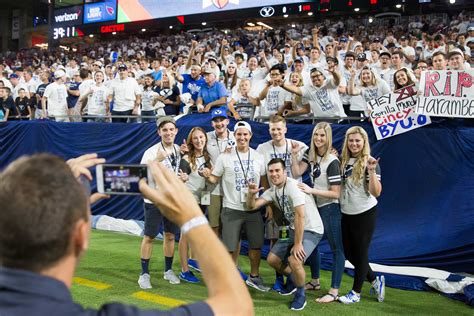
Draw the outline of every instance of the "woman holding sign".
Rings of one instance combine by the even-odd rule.
[[[416,84],[415,83],[414,75],[406,68],[401,68],[394,73],[394,91],[398,90],[405,87],[412,85]]]
[[[199,127],[194,127],[189,134],[185,146],[186,155],[182,158],[187,161],[189,165],[189,172],[188,181],[186,181],[186,185],[191,192],[203,211],[204,213],[206,206],[204,205],[209,205],[210,199],[210,192],[206,190],[206,180],[201,174],[202,169],[207,168],[211,168],[211,160],[210,155],[207,150],[207,136],[205,131]],[[192,283],[198,283],[199,281],[189,269],[190,266],[198,270],[198,265],[194,259],[188,259],[188,255],[189,247],[185,235],[181,235],[178,247],[182,270],[179,276],[181,280]]]
[[[384,276],[376,276],[369,266],[368,251],[375,226],[377,210],[377,201],[376,197],[380,196],[382,189],[380,178],[380,168],[378,164],[378,160],[370,156],[370,147],[366,131],[357,125],[347,130],[342,150],[341,168],[342,172],[342,182],[340,202],[342,215],[341,226],[345,256],[354,266],[354,278],[352,290],[347,295],[339,297],[339,301],[345,304],[359,303],[363,283],[366,278],[371,282],[380,303],[384,300],[385,292],[385,283]]]
[[[341,181],[340,164],[337,156],[333,155],[332,138],[332,130],[330,124],[325,122],[320,122],[314,127],[311,146],[305,153],[301,161],[298,162],[297,158],[299,150],[299,146],[292,145],[292,171],[295,178],[301,176],[309,167],[313,188],[303,183],[298,183],[298,187],[304,192],[313,195],[315,200],[324,225],[324,232],[326,235],[331,249],[333,253],[333,269],[332,274],[331,287],[328,293],[315,300],[319,303],[328,303],[337,301],[343,273],[345,260],[342,240],[341,227],[341,215],[339,201]],[[307,260],[311,268],[312,280],[305,285],[305,290],[316,290],[320,288],[319,276],[320,264],[319,252],[316,248]]]
[[[367,103],[371,100],[378,98],[386,94],[390,93],[390,88],[388,84],[385,80],[379,79],[377,78],[370,67],[364,66],[360,72],[359,77],[359,82],[357,85],[355,84],[356,70],[352,67],[350,71],[351,75],[347,89],[348,90],[348,94],[352,96],[361,95]]]

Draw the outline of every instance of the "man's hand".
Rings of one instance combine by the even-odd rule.
[[[205,106],[203,112],[207,113],[211,110],[211,106],[209,104]]]
[[[295,243],[291,251],[292,255],[297,259],[303,262],[304,262],[305,258],[306,258],[306,254],[303,247],[302,243]]]
[[[183,155],[188,153],[189,151],[188,144],[187,146],[186,139],[183,139],[183,143],[180,146],[180,151],[182,155],[183,153]]]
[[[157,161],[161,162],[162,161],[166,159],[170,154],[169,152],[168,154],[168,152],[164,150],[159,148],[157,151]]]
[[[140,179],[139,187],[144,197],[150,200],[158,207],[165,217],[180,227],[191,219],[202,215],[202,212],[192,194],[183,182],[173,173],[163,165],[155,161],[148,163],[148,167],[151,172],[156,188],[152,188],[146,183],[145,179]]]
[[[263,189],[263,187],[261,188],[258,187],[256,183],[249,183],[248,186],[248,193],[252,195],[254,195],[258,193],[259,191]]]
[[[70,167],[74,177],[78,178],[83,175],[90,181],[92,181],[92,176],[88,168],[92,167],[96,165],[105,163],[105,158],[98,158],[98,156],[95,152],[91,154],[86,154],[79,157],[70,159],[66,162]]]
[[[299,153],[300,149],[300,144],[294,141],[291,141],[291,152],[293,155],[297,155]]]

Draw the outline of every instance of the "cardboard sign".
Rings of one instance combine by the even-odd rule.
[[[468,118],[474,118],[474,88],[473,83],[474,69],[461,71],[451,70],[446,70],[440,71],[434,70],[422,72],[420,80],[420,90],[419,97],[416,108],[416,113],[434,116]]]
[[[370,116],[375,133],[378,140],[384,139],[396,135],[404,133],[431,123],[430,117],[424,115],[420,115],[415,112],[417,92],[414,86],[408,86],[393,92],[372,100],[368,102],[368,106],[371,111]]]

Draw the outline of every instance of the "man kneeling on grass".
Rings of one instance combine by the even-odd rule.
[[[286,289],[279,294],[285,295],[296,294],[290,306],[291,310],[302,310],[306,305],[306,300],[304,287],[305,281],[305,271],[303,265],[308,255],[312,253],[321,239],[324,231],[322,222],[314,200],[311,196],[303,192],[297,187],[298,181],[287,176],[285,162],[280,158],[275,158],[269,161],[267,173],[273,186],[264,192],[260,198],[255,197],[260,190],[255,183],[249,183],[249,192],[247,196],[247,205],[249,209],[257,209],[272,203],[284,214],[283,225],[279,227],[279,239],[270,251],[267,261],[276,271],[287,276]]]
[[[200,264],[209,295],[206,301],[182,306],[163,312],[154,310],[144,311],[132,306],[116,303],[102,305],[99,310],[86,309],[73,302],[69,289],[79,260],[88,248],[91,223],[90,204],[98,198],[97,194],[90,196],[78,180],[82,174],[85,178],[92,179],[88,168],[106,161],[95,154],[81,156],[66,163],[60,158],[46,153],[18,159],[0,174],[0,291],[0,315],[18,316],[39,315],[90,315],[128,315],[199,315],[230,314],[253,315],[252,301],[246,287],[233,266],[231,258],[208,224],[193,196],[180,179],[162,164],[155,161],[149,164],[156,188],[149,187],[143,178],[140,182],[140,189],[144,196],[156,205],[169,220],[181,227],[181,233],[185,234]]]

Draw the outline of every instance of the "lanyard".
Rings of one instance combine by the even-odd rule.
[[[241,166],[242,171],[244,175],[244,179],[247,185],[248,185],[248,181],[247,178],[250,167],[250,149],[249,147],[248,152],[247,170],[248,171],[244,171],[244,168],[239,154],[237,150],[236,149],[236,154],[239,160],[239,162]]]
[[[288,142],[286,139],[285,141],[286,146],[285,151],[285,160],[284,158],[285,162],[286,162],[288,155]],[[273,153],[274,151],[275,158],[277,158],[277,155],[275,147],[273,143],[273,142],[272,140]]]
[[[214,132],[218,149],[220,155],[222,152],[219,143],[219,141],[216,131]],[[229,137],[230,135],[228,128],[227,131],[227,139],[225,140],[228,145],[230,139]],[[225,152],[225,149],[224,150]]]
[[[284,225],[288,225],[289,224],[288,221],[285,216],[285,204],[283,200],[284,200],[285,194],[285,190],[287,183],[287,181],[285,181],[282,192],[282,200],[283,204],[280,203],[280,200],[277,192],[278,190],[279,189],[275,187],[275,197],[279,207],[283,214],[283,223]]]
[[[179,167],[177,161],[177,159],[178,155],[175,147],[173,143],[173,149],[174,153],[170,155],[167,156],[167,159],[170,163],[172,167],[173,172],[176,173]],[[161,145],[164,151],[167,152],[162,142],[161,141]]]
[[[323,158],[324,157],[320,157],[320,160],[315,163],[317,164],[311,164],[311,177],[314,185],[314,183],[315,179],[318,178],[321,174],[321,168],[320,164]]]

